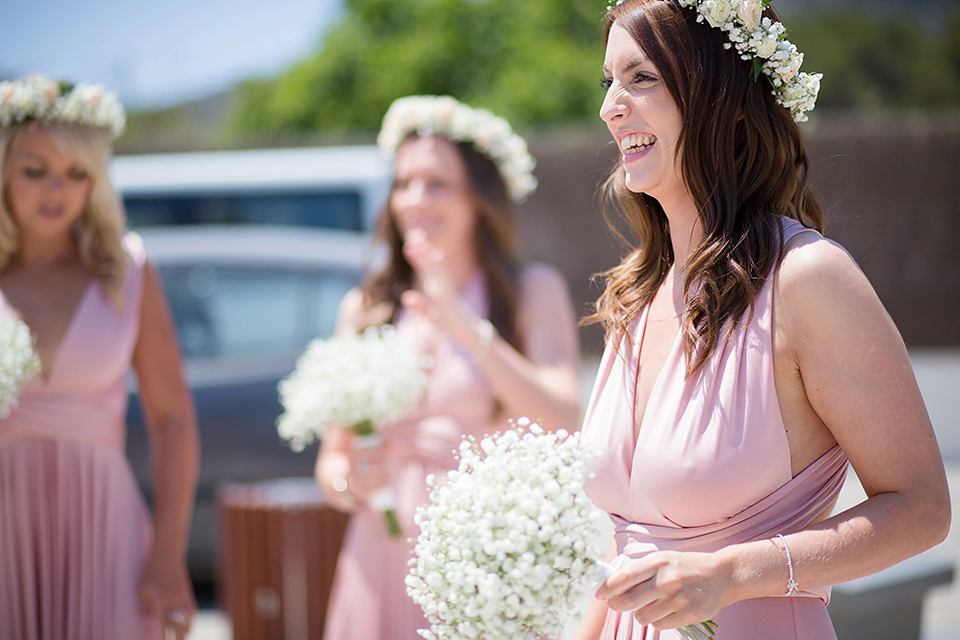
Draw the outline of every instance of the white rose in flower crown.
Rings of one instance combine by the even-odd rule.
[[[741,22],[746,30],[751,32],[757,29],[760,23],[762,17],[763,5],[760,0],[740,0],[737,9],[737,14]]]
[[[702,4],[702,14],[713,27],[718,28],[724,28],[730,20],[732,20],[735,16],[730,0],[705,0]]]

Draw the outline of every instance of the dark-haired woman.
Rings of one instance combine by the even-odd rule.
[[[339,331],[355,331],[390,321],[434,362],[426,396],[405,420],[385,426],[381,449],[354,449],[351,431],[335,430],[324,439],[315,470],[318,481],[335,506],[353,513],[337,568],[324,637],[330,640],[402,640],[419,638],[417,630],[428,626],[418,606],[406,595],[404,582],[417,528],[413,520],[416,507],[427,502],[426,477],[456,467],[453,453],[466,433],[480,437],[505,425],[507,419],[526,415],[549,428],[575,429],[579,418],[578,347],[575,318],[565,282],[551,266],[518,264],[514,251],[514,207],[535,185],[525,144],[502,119],[446,97],[412,96],[396,101],[385,117],[379,143],[396,155],[393,188],[375,235],[389,248],[386,266],[345,297],[340,310]],[[372,492],[388,484],[395,489],[401,538],[390,539],[382,516],[366,504]]]
[[[806,183],[807,160],[798,126],[815,100],[820,77],[797,72],[802,57],[784,37],[776,15],[759,0],[628,0],[610,9],[606,20],[604,73],[608,90],[600,111],[623,155],[607,183],[608,193],[638,233],[640,245],[606,275],[606,287],[593,318],[606,326],[608,343],[583,427],[584,443],[603,449],[586,492],[610,515],[616,529],[609,553],[629,558],[600,588],[578,631],[577,639],[672,639],[684,636],[676,628],[712,619],[722,640],[822,640],[836,637],[826,609],[830,585],[874,573],[943,541],[950,523],[948,491],[939,450],[901,338],[863,274],[843,248],[822,237],[823,216]],[[832,513],[849,463],[854,468],[868,497],[843,513]]]

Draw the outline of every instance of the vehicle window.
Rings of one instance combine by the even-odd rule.
[[[266,224],[304,226],[357,231],[361,231],[363,223],[361,195],[356,191],[345,190],[319,193],[190,194],[177,195],[126,195],[123,200],[131,228],[150,226],[200,224]]]
[[[357,277],[353,273],[334,271],[298,270],[262,267],[193,264],[160,266],[159,270],[176,323],[184,356],[188,358],[209,356],[298,355],[312,338],[329,336],[334,329],[339,302],[348,289],[356,284]]]

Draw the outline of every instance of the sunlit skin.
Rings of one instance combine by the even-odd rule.
[[[607,125],[622,154],[622,160],[626,175],[626,185],[631,191],[648,194],[660,201],[666,209],[672,203],[689,198],[680,173],[678,142],[682,126],[682,116],[655,66],[627,30],[615,23],[610,32],[603,68],[604,85],[608,88],[600,110],[600,117]]]

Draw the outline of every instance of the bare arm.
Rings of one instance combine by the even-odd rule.
[[[864,502],[786,538],[792,555],[796,581],[803,587],[827,586],[877,572],[936,545],[945,538],[950,522],[950,502],[940,451],[902,339],[865,277],[846,252],[829,241],[806,242],[787,255],[778,283],[779,324],[810,408],[846,453],[868,497]],[[782,546],[766,542],[742,549],[747,562],[735,560],[734,567],[771,566],[756,589],[782,593],[786,571]]]
[[[199,460],[199,440],[194,406],[190,392],[183,375],[181,358],[174,327],[159,280],[153,268],[148,264],[144,266],[140,332],[133,354],[133,366],[138,379],[139,395],[152,446],[154,477],[154,543],[141,579],[140,592],[141,606],[147,611],[164,613],[175,608],[186,608],[191,612],[195,606],[186,566],[187,539],[195,494]]]

